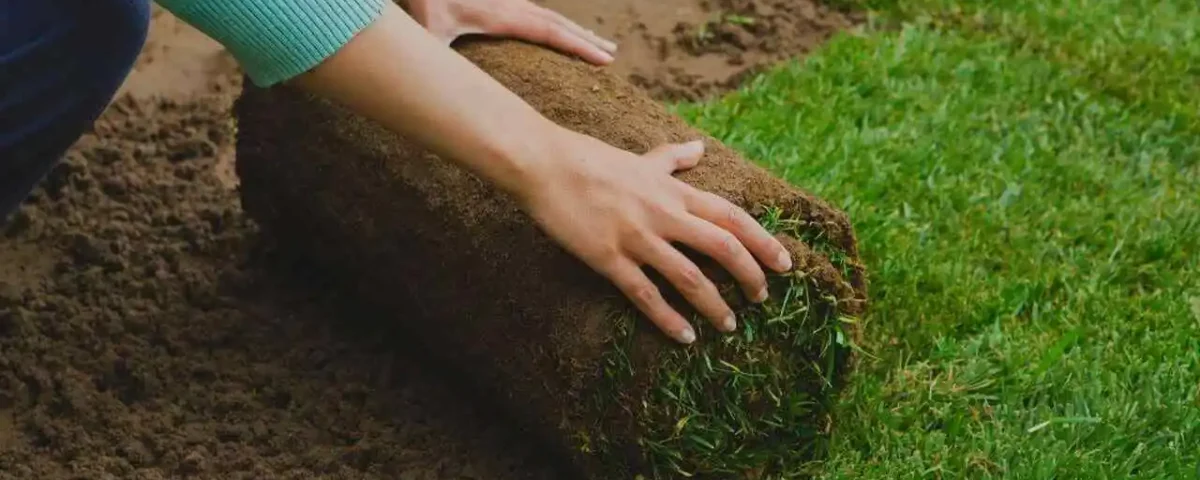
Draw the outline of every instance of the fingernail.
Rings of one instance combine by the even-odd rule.
[[[693,140],[695,141],[688,142],[684,145],[687,154],[692,155],[698,155],[703,153],[704,147],[704,142],[701,140]]]
[[[736,328],[736,317],[732,312],[728,316],[724,317],[721,321],[721,327],[723,331],[728,332],[733,332]]]
[[[779,253],[776,264],[779,270],[783,270],[785,271],[790,270],[793,266],[792,260],[790,255],[788,251],[784,250]]]
[[[691,344],[696,340],[696,335],[692,327],[688,326],[678,332],[676,336],[677,340],[685,344]]]
[[[600,42],[602,48],[610,52],[615,52],[618,46],[612,41],[607,38],[602,37],[593,30],[587,29],[587,33]]]
[[[761,290],[759,290],[752,300],[756,303],[760,303],[765,302],[769,295],[768,289],[765,285]]]

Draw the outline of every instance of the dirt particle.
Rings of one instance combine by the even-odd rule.
[[[152,464],[154,457],[150,451],[143,442],[137,439],[128,439],[117,449],[116,453],[122,457],[135,467],[144,467]]]
[[[18,439],[14,417],[14,411],[7,407],[0,408],[0,451],[6,450],[15,446]],[[11,404],[11,400],[6,401],[2,398],[0,398],[0,405],[7,403]],[[0,395],[2,397],[5,395]]]
[[[198,447],[187,454],[180,463],[179,469],[182,474],[196,474],[204,472],[207,468],[207,453],[203,447]]]
[[[206,140],[198,139],[183,142],[166,157],[172,162],[180,162],[200,158],[205,158],[210,157],[215,154],[215,149],[211,143]]]

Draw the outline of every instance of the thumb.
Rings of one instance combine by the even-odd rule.
[[[704,143],[701,139],[681,144],[667,144],[661,145],[648,152],[645,156],[663,167],[668,174],[676,171],[689,169],[696,166],[704,154]]]

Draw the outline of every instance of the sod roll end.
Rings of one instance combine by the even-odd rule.
[[[286,249],[335,276],[347,292],[401,326],[437,357],[429,361],[448,365],[503,406],[515,420],[565,457],[580,476],[590,479],[745,478],[789,478],[801,471],[830,427],[829,407],[852,368],[867,294],[854,233],[845,214],[742,158],[738,153],[687,125],[629,82],[602,69],[542,48],[514,41],[494,40],[464,43],[456,49],[556,123],[639,154],[663,143],[706,138],[707,150],[699,167],[677,174],[683,181],[724,197],[748,210],[786,242],[796,264],[794,273],[772,276],[771,299],[759,306],[744,301],[726,273],[705,258],[695,257],[717,279],[738,311],[739,329],[730,335],[718,332],[702,319],[694,320],[700,338],[691,346],[676,345],[644,319],[610,283],[547,237],[509,198],[461,168],[340,107],[285,87],[262,89],[247,84],[235,107],[239,130],[237,166],[245,210]],[[672,295],[673,304],[694,317],[686,303]]]

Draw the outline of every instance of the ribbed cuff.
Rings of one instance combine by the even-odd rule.
[[[160,5],[226,47],[256,86],[267,87],[306,72],[333,54],[381,14],[385,0],[159,0]]]

